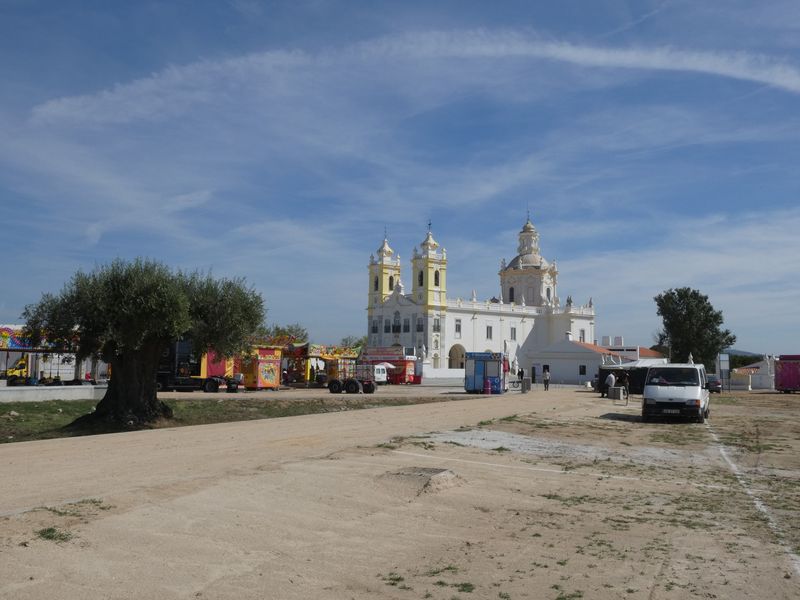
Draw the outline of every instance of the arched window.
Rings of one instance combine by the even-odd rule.
[[[421,270],[420,269],[418,276],[418,284],[419,286],[423,286],[424,282],[424,272]]]
[[[514,302],[515,300],[515,291],[513,286],[509,288],[509,302]]]
[[[389,291],[392,291],[394,288],[394,277],[390,275],[388,283]],[[548,296],[549,294],[549,289],[548,291]]]
[[[376,276],[374,279],[374,291],[378,291],[379,289],[379,277]]]
[[[552,300],[551,299],[551,288],[547,287],[549,288],[546,288],[546,296],[548,301]]]
[[[440,284],[440,273],[437,269],[434,274],[434,286],[439,288]]]

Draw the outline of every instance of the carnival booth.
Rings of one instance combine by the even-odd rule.
[[[281,362],[282,352],[280,348],[268,347],[254,347],[251,356],[241,358],[241,371],[244,377],[244,387],[249,390],[276,389],[281,386]]]
[[[465,390],[470,393],[497,394],[504,393],[507,387],[507,374],[509,370],[507,357],[502,353],[478,352],[467,352],[465,356]]]
[[[420,384],[422,380],[421,367],[421,362],[416,356],[406,354],[405,349],[399,345],[389,347],[367,347],[362,350],[360,358],[361,363],[377,365],[382,364],[387,368],[388,382],[392,384]]]
[[[286,370],[289,384],[296,385],[317,385],[326,386],[328,379],[341,379],[355,376],[356,360],[359,354],[359,348],[353,348],[338,346],[328,346],[316,344],[305,343],[300,345],[291,344],[283,349],[283,363]]]

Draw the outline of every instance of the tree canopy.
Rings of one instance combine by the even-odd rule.
[[[284,346],[293,343],[303,343],[309,341],[308,331],[300,323],[295,323],[283,326],[276,324],[260,326],[255,335],[256,339],[267,344]]]
[[[720,351],[735,344],[736,337],[727,329],[721,329],[723,322],[722,312],[714,309],[707,296],[694,289],[685,287],[676,289],[669,289],[654,297],[657,307],[657,314],[662,317],[663,327],[658,334],[658,345],[669,347],[672,362],[687,362],[690,352],[695,362],[702,363],[709,369],[713,369],[716,357]]]
[[[352,336],[345,336],[340,342],[340,346],[345,347],[354,348],[359,347],[363,347],[367,346],[368,338],[366,335],[359,337],[350,335]]]
[[[75,352],[79,359],[97,355],[111,365],[112,377],[106,394],[92,415],[131,426],[171,415],[171,410],[156,398],[156,376],[160,357],[170,344],[180,339],[190,339],[196,353],[202,353],[212,349],[219,355],[231,356],[245,349],[252,334],[264,320],[263,298],[241,279],[215,279],[210,274],[177,272],[156,261],[140,259],[130,262],[119,259],[88,273],[79,270],[57,295],[45,293],[38,303],[27,306],[23,314],[26,323],[24,334],[36,344],[43,338],[60,349]]]

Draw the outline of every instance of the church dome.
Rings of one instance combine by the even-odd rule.
[[[519,234],[518,255],[508,263],[506,270],[528,268],[547,269],[550,265],[539,253],[539,235],[529,217]]]

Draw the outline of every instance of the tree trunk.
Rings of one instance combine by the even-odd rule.
[[[156,376],[162,348],[160,344],[152,344],[135,351],[129,351],[123,354],[110,357],[110,361],[112,373],[107,392],[104,397],[98,404],[93,414],[94,418],[117,423],[127,428],[135,428],[144,424],[153,422],[161,418],[171,418],[173,414],[172,409],[157,398]]]

